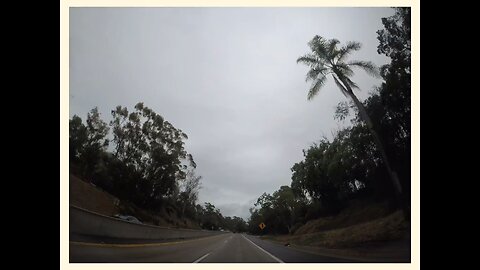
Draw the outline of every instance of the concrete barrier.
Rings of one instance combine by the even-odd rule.
[[[225,232],[215,231],[168,228],[142,224],[137,224],[102,215],[74,206],[70,206],[69,221],[69,228],[70,234],[74,233],[75,234],[106,237],[130,239],[172,239],[193,238],[217,235]]]

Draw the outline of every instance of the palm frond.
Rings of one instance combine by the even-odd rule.
[[[320,74],[323,76],[325,76],[325,71],[326,73],[328,69],[324,67],[320,68],[316,67],[318,68],[314,68],[310,69],[306,76],[306,81],[313,80],[317,78]]]
[[[379,75],[379,71],[378,69],[372,62],[368,61],[351,61],[347,63],[348,66],[352,66],[361,68],[367,72],[369,74],[375,77],[378,77]]]
[[[339,45],[340,41],[336,39],[330,39],[328,42],[328,52],[330,56],[331,56],[335,55],[338,50],[336,48],[338,43]]]
[[[343,78],[345,79],[345,82],[346,80],[348,84],[351,88],[355,88],[359,90],[360,90],[359,86],[355,83],[348,77]]]
[[[314,53],[320,58],[324,59],[328,59],[328,53],[326,41],[323,37],[316,35],[308,44],[312,51]]]
[[[296,62],[298,63],[302,63],[307,65],[312,66],[317,64],[317,57],[316,59],[315,55],[308,53],[303,56],[299,57]]]
[[[341,72],[343,76],[348,77],[353,76],[353,71],[347,64],[343,63],[337,63],[336,66],[337,69]]]
[[[334,79],[335,82],[340,89],[340,90],[342,93],[343,94],[347,97],[349,97],[348,90],[344,88],[346,87],[339,81],[335,75],[332,75]]]
[[[319,91],[326,81],[326,76],[320,76],[318,77],[317,77],[315,82],[312,85],[308,93],[307,98],[309,100],[311,100]]]
[[[361,47],[361,43],[353,41],[348,41],[347,44],[340,49],[338,50],[338,54],[336,55],[337,61],[338,62],[342,62],[346,56],[348,56],[351,52],[359,50]]]

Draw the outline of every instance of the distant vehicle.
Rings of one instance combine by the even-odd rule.
[[[117,214],[113,216],[115,217],[132,223],[139,224],[144,224],[136,218],[137,217],[126,215],[121,215]]]

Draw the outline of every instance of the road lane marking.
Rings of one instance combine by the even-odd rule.
[[[182,241],[168,242],[156,243],[124,244],[116,244],[98,243],[80,242],[70,241],[70,244],[78,245],[83,246],[107,247],[129,248],[140,247],[147,247],[164,246],[192,242],[201,240],[205,240],[211,238],[222,236],[223,235],[216,235],[214,236],[205,237],[189,240]]]
[[[209,253],[208,253],[204,255],[193,262],[194,263],[198,263],[211,254]]]
[[[270,256],[278,262],[280,263],[284,263],[284,262],[264,249],[253,242],[242,234],[242,237],[258,248],[265,253]]]

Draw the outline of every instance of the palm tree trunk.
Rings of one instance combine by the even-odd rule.
[[[353,93],[350,93],[350,96],[359,110],[360,115],[362,119],[366,122],[367,126],[372,134],[375,142],[384,162],[388,172],[393,182],[396,191],[400,194],[402,193],[402,189],[397,175],[395,171],[391,167],[386,154],[385,150],[378,134],[373,127],[373,123],[368,115],[364,106]]]
[[[371,119],[367,113],[365,108],[353,92],[351,88],[342,77],[343,76],[338,76],[343,85],[347,88],[345,92],[349,94],[350,98],[351,98],[358,109],[361,119],[364,120],[372,135],[377,148],[381,155],[386,168],[394,187],[398,202],[402,208],[406,219],[409,220],[410,215],[406,203],[402,199],[402,188],[397,174],[392,168],[386,154],[385,149],[382,143],[378,134],[374,128]]]

